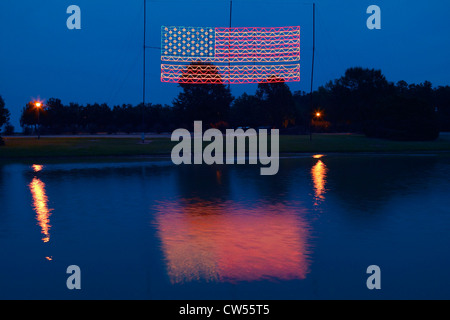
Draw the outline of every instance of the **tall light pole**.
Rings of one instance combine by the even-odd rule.
[[[232,0],[230,0],[230,14],[229,25],[228,36],[229,34],[228,41],[228,54],[230,58],[231,52],[230,53],[231,48],[231,40],[230,35],[231,37],[232,18],[233,4]],[[231,61],[229,57],[228,68],[228,77],[229,75],[228,89],[230,92],[231,88]]]
[[[146,98],[145,94],[146,82],[146,73],[145,75],[146,69],[146,25],[147,15],[146,10],[147,12],[146,0],[144,0],[144,20],[143,41],[143,89],[142,120],[142,134],[141,139],[143,145],[145,142],[145,102]]]
[[[35,102],[35,106],[37,110],[37,122],[38,122],[37,126],[38,136],[38,140],[40,140],[40,110],[42,107],[42,103],[40,102]]]
[[[311,81],[310,100],[310,109],[312,113],[313,107],[313,88],[314,72],[315,52],[315,27],[316,23],[315,12],[315,3],[313,3],[313,41],[312,58],[312,62]],[[312,141],[312,127],[311,122],[312,120],[309,116],[308,119],[309,121],[310,141]]]

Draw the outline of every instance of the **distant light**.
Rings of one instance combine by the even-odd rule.
[[[316,114],[317,117],[320,117],[321,115],[320,111],[319,113],[318,111]]]
[[[321,154],[316,154],[318,155],[313,155],[314,160],[315,159],[319,159],[325,156]]]
[[[37,108],[39,108],[43,105],[39,102],[36,102],[35,104]]]
[[[34,171],[34,172],[38,172],[42,171],[43,167],[43,165],[38,165],[34,164],[32,167]]]

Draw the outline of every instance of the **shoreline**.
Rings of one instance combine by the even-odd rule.
[[[109,137],[101,136],[52,137],[44,136],[39,140],[34,137],[3,137],[7,145],[0,147],[0,162],[19,162],[37,160],[60,160],[75,159],[79,160],[100,159],[145,159],[170,157],[172,149],[178,142],[173,142],[168,138],[160,135],[146,136],[147,140],[145,144],[140,143],[140,136],[132,136]],[[450,135],[445,133],[438,140],[429,142],[405,142],[376,139],[354,134],[348,135],[318,134],[314,135],[313,141],[309,141],[309,136],[296,136],[290,135],[280,136],[280,146],[279,151],[280,157],[294,157],[321,154],[334,155],[338,154],[357,155],[434,155],[450,154]],[[209,144],[204,142],[203,147]]]
[[[64,162],[71,163],[91,163],[114,162],[137,162],[150,160],[155,161],[159,160],[164,161],[171,161],[171,154],[164,154],[142,155],[120,155],[86,156],[75,156],[35,157],[9,158],[0,158],[0,165],[9,164],[35,164],[36,162],[53,163],[60,163]],[[320,153],[321,159],[323,157],[352,156],[358,157],[362,156],[391,157],[408,157],[420,157],[429,156],[433,157],[442,156],[450,156],[450,150],[448,151],[431,151],[391,152],[368,152],[364,151],[346,152],[326,152]],[[303,152],[280,152],[278,159],[314,158],[314,156],[320,155],[319,153]],[[221,164],[213,164],[217,166]],[[247,160],[250,157],[246,156]]]

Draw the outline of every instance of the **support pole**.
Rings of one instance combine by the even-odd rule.
[[[40,140],[40,108],[37,108],[38,115],[37,119],[38,117],[38,124],[37,128],[38,134],[38,140]]]
[[[312,122],[314,110],[313,109],[313,87],[314,73],[315,53],[315,3],[313,3],[313,40],[312,61],[312,67],[311,78],[310,99],[310,115],[309,120],[310,142],[312,139]]]
[[[230,0],[230,12],[229,29],[229,55],[231,54],[230,49],[231,51],[231,36],[232,18],[232,8],[233,4],[232,0]],[[228,62],[229,68],[229,79],[228,88],[229,92],[231,90],[230,85],[231,87],[231,62],[229,57],[229,64]]]
[[[142,114],[142,135],[141,139],[143,145],[145,142],[145,104],[146,98],[145,94],[146,84],[146,10],[146,0],[144,0],[144,20],[143,41],[143,93]]]

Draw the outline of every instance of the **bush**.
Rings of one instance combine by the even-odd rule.
[[[404,141],[431,141],[436,140],[439,136],[439,125],[437,117],[433,107],[418,99],[401,97],[394,97],[388,101],[381,107],[376,108],[372,113],[370,117],[372,120],[365,122],[365,134],[369,137],[379,138]]]
[[[23,129],[23,134],[27,136],[32,135],[33,133],[33,128],[28,126],[24,126]]]
[[[7,124],[4,129],[4,135],[6,136],[10,136],[14,135],[15,130],[14,126],[11,125],[11,123],[7,123]]]

